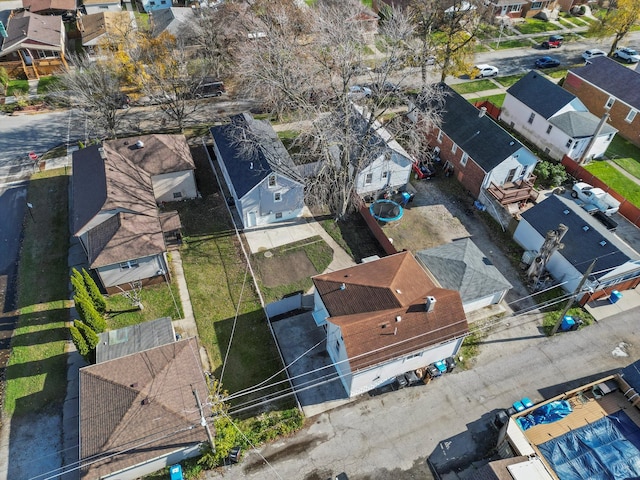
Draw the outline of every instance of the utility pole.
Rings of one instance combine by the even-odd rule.
[[[33,206],[33,204],[29,202],[26,203],[28,204],[26,204],[32,220],[36,224],[35,219],[32,212]]]
[[[215,446],[214,439],[212,435],[208,424],[206,420],[200,400],[198,395],[197,390],[192,387],[192,391],[195,397],[199,411],[200,411],[201,419],[200,425],[204,427],[213,453],[215,451]]]
[[[548,231],[543,244],[540,249],[539,253],[531,264],[527,272],[527,276],[532,282],[535,288],[536,285],[543,273],[549,260],[554,252],[563,248],[561,241],[568,229],[564,224],[559,224],[558,229]]]
[[[559,328],[564,317],[573,304],[576,296],[580,293],[582,288],[592,271],[595,265],[596,261],[594,259],[584,274],[580,282],[574,291],[571,297],[568,301],[559,317],[550,334],[551,337],[556,334]]]
[[[601,118],[592,137],[591,138],[587,146],[580,157],[578,161],[578,165],[583,165],[589,152],[592,148],[601,132],[608,119],[610,115],[609,112],[609,108],[605,108],[605,112]]]

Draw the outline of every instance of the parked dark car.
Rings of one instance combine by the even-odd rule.
[[[227,93],[223,82],[221,81],[205,81],[195,89],[195,96],[198,98],[216,97],[220,96],[224,93]]]
[[[558,48],[561,46],[564,39],[561,35],[551,35],[548,40],[542,42],[542,47],[547,49],[554,48]]]
[[[535,66],[538,68],[549,68],[556,67],[560,65],[560,61],[557,59],[553,57],[547,56],[543,56],[545,57],[538,58],[535,62]]]

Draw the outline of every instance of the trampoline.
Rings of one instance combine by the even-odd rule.
[[[385,199],[381,199],[372,203],[369,208],[371,214],[375,219],[385,223],[388,222],[396,221],[402,218],[404,211],[401,205],[393,200]]]

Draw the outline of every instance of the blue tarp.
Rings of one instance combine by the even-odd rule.
[[[539,449],[561,480],[627,480],[640,478],[640,429],[622,410],[609,416],[540,445]]]
[[[572,408],[569,402],[563,400],[551,402],[542,406],[525,416],[517,418],[517,422],[523,430],[525,430],[539,424],[549,424],[564,418],[572,412]]]

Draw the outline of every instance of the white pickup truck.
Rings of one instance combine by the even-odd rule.
[[[573,185],[571,194],[573,198],[578,199],[583,202],[582,206],[587,212],[592,213],[596,211],[604,212],[608,217],[619,211],[620,202],[600,188],[597,188],[583,182],[578,182]]]

